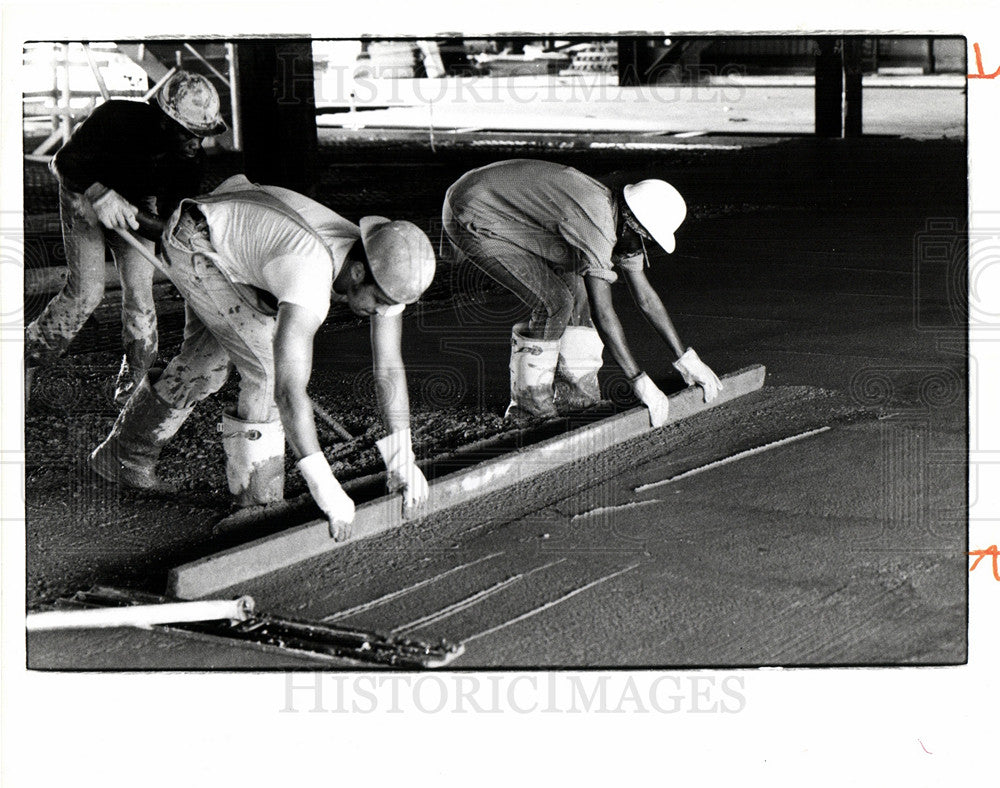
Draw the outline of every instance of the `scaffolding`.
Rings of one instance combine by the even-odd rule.
[[[243,148],[237,85],[238,75],[235,46],[227,42],[188,42],[121,44],[110,42],[45,42],[26,44],[24,50],[24,66],[28,71],[28,87],[23,96],[24,137],[33,141],[30,151],[26,149],[25,160],[47,164],[60,146],[68,141],[76,126],[88,117],[99,104],[112,99],[149,101],[177,70],[183,69],[204,75],[216,85],[224,104],[229,103],[229,131],[224,140],[215,140],[216,144],[236,150]],[[33,142],[43,134],[47,135],[39,142]]]

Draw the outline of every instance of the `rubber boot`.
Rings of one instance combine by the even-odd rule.
[[[227,457],[226,472],[230,490],[235,497],[238,505],[245,507],[279,502],[283,500],[285,446],[283,429],[280,420],[268,422],[251,422],[240,419],[231,412],[225,412],[222,417],[221,429],[223,446]]]
[[[136,488],[160,492],[174,491],[172,486],[160,480],[156,473],[156,464],[163,446],[173,437],[192,411],[194,406],[181,409],[175,408],[162,399],[153,388],[151,378],[147,375],[139,384],[119,415],[108,437],[90,454],[89,465],[95,473],[108,481]]]
[[[577,326],[568,326],[561,338],[555,380],[555,405],[561,410],[579,410],[598,403],[601,399],[598,373],[603,364],[603,344],[596,329],[591,327]]]
[[[559,340],[539,340],[526,337],[527,323],[519,323],[513,327],[510,365],[511,385],[511,401],[504,418],[516,418],[532,417],[545,418],[557,415],[553,399],[554,394],[553,385],[559,350]]]

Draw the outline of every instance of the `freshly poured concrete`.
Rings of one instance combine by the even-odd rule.
[[[894,441],[905,440],[910,425],[851,407],[820,393],[797,389],[759,392],[725,417],[708,413],[549,475],[511,495],[499,493],[477,503],[228,591],[251,592],[264,606],[311,618],[325,618],[404,589],[393,599],[337,620],[342,623],[468,641],[459,666],[604,666],[921,663],[961,661],[964,653],[965,536],[956,518],[941,518],[940,502],[961,498],[961,468],[944,469],[934,501],[920,498],[920,480],[905,474],[886,480],[882,460]],[[641,493],[634,489],[715,459],[832,421],[830,431]],[[453,610],[439,620],[412,628],[412,622]]]
[[[428,620],[413,634],[467,640],[462,666],[955,663],[965,659],[967,557],[965,541],[966,373],[964,279],[959,243],[966,214],[964,152],[960,144],[866,140],[778,144],[740,153],[625,162],[626,176],[671,178],[689,198],[691,211],[672,257],[656,256],[649,271],[685,341],[720,372],[760,362],[768,368],[766,387],[758,394],[535,480],[242,586],[268,612],[320,619],[404,591],[342,622],[393,629]],[[164,475],[183,484],[183,494],[167,501],[92,485],[78,465],[110,426],[111,414],[90,409],[85,385],[72,408],[64,394],[28,422],[28,569],[33,603],[97,581],[163,592],[169,568],[266,534],[266,528],[228,523],[221,452],[211,438],[220,401],[208,402],[164,456]],[[513,299],[458,276],[444,264],[441,279],[463,297],[408,311],[405,334],[418,458],[431,457],[496,433],[506,396],[509,327],[521,312]],[[436,160],[405,171],[396,163],[324,169],[324,180],[379,177],[383,191],[347,190],[330,196],[331,206],[419,219],[433,230],[434,199],[459,164]],[[369,361],[365,327],[345,324],[318,337],[312,394],[358,435],[376,420],[366,385]],[[681,386],[664,349],[621,292],[615,294],[640,364],[671,391]],[[831,430],[644,492],[634,489],[783,438],[828,425]],[[338,472],[379,470],[371,433],[344,455],[325,437]],[[622,376],[609,363],[603,373],[606,393],[626,408]],[[83,361],[110,375],[118,359],[106,351]],[[616,166],[587,155],[572,161],[595,175]],[[121,640],[116,665],[147,664]],[[952,250],[944,259],[927,253],[933,242]],[[395,174],[409,178],[390,193],[385,186]],[[74,639],[65,654],[85,654]],[[293,475],[289,492],[303,491]]]

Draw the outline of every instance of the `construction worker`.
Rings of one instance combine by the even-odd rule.
[[[623,276],[637,306],[676,355],[675,366],[689,385],[701,385],[706,402],[714,399],[722,384],[692,348],[685,348],[657,292],[646,277],[646,241],[655,241],[668,253],[675,251],[674,233],[686,216],[686,204],[675,188],[662,180],[645,180],[615,191],[572,167],[536,160],[500,161],[466,173],[448,189],[443,206],[443,225],[457,252],[516,295],[532,309],[530,322],[515,325],[512,332],[510,417],[548,417],[600,401],[598,378],[605,343],[649,411],[652,425],[660,426],[668,419],[669,399],[636,364],[612,300],[611,284]]]
[[[139,232],[149,250],[181,198],[200,193],[204,161],[202,139],[225,132],[217,90],[201,75],[178,71],[166,82],[151,103],[112,99],[98,106],[57,153],[50,165],[59,182],[60,212],[68,275],[64,286],[26,330],[25,347],[27,400],[34,368],[61,356],[103,297],[105,282],[105,247],[110,245],[121,280],[124,355],[115,388],[115,400],[121,405],[156,356],[158,347],[156,317],[152,291],[153,266],[137,251],[124,242],[116,231]]]
[[[223,413],[222,428],[228,485],[240,505],[266,504],[283,499],[285,439],[287,435],[313,499],[328,519],[334,539],[348,538],[355,505],[340,486],[320,448],[307,386],[311,373],[314,335],[326,317],[331,298],[370,319],[377,397],[388,436],[376,442],[388,470],[388,487],[402,493],[405,510],[422,503],[429,486],[414,460],[409,430],[409,403],[400,346],[403,308],[418,299],[434,277],[435,259],[429,239],[415,224],[370,215],[357,226],[308,197],[280,187],[256,186],[241,175],[230,178],[207,196],[183,200],[161,237],[166,259],[162,268],[186,300],[186,322],[182,349],[159,376],[147,375],[123,408],[107,439],[90,455],[91,468],[104,479],[143,489],[165,489],[154,468],[163,445],[174,435],[197,403],[219,389],[235,366],[241,379],[236,411]]]

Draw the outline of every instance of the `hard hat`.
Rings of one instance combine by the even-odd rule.
[[[406,221],[394,221],[378,216],[365,216],[360,221],[362,241],[373,277],[384,293],[396,303],[407,304],[415,302],[431,283],[435,272],[436,262],[432,246],[427,236],[413,223]]]
[[[221,102],[217,91],[210,81],[201,75],[179,70],[168,81],[156,95],[157,103],[164,113],[192,133],[200,137],[212,136],[223,133],[227,127],[220,113]]]
[[[642,226],[666,252],[672,253],[676,245],[674,234],[685,218],[687,209],[684,198],[672,185],[660,179],[648,179],[624,187],[623,195],[628,207]]]

